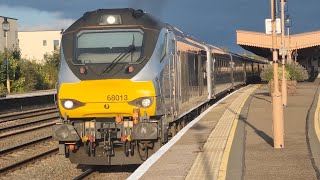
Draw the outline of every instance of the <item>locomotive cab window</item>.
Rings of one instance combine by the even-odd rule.
[[[116,60],[118,64],[119,63],[132,63],[136,62],[140,59],[142,52],[143,43],[144,35],[142,31],[138,29],[120,30],[115,29],[113,30],[106,30],[82,31],[77,35],[76,48],[76,64],[91,63],[111,63]]]

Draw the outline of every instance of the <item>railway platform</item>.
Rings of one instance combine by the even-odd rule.
[[[42,108],[51,106],[55,106],[56,96],[57,92],[56,88],[51,90],[44,90],[36,91],[25,93],[14,93],[6,95],[1,95],[0,98],[0,114],[16,112],[30,110],[37,108]]]
[[[298,83],[296,94],[288,97],[288,105],[284,108],[285,134],[284,138],[285,140],[283,149],[273,149],[272,114],[272,106],[271,102],[272,98],[269,94],[269,87],[267,84],[259,85],[249,85],[229,95],[212,106],[185,127],[156,153],[152,156],[135,171],[128,179],[223,179],[319,179],[320,157],[320,145],[319,140],[320,136],[319,117],[320,110],[319,91],[319,78],[314,82],[306,82]]]
[[[42,90],[36,91],[25,93],[14,93],[6,95],[5,94],[0,96],[0,100],[7,99],[8,99],[25,98],[39,96],[54,95],[58,92],[57,91],[56,89],[52,89],[48,90]]]

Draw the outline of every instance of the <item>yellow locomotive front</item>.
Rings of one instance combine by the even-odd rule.
[[[148,65],[151,56],[153,55],[162,24],[156,21],[142,12],[131,9],[116,9],[112,10],[99,10],[86,13],[63,33],[61,48],[61,65],[59,75],[58,98],[58,105],[62,122],[54,126],[53,137],[58,140],[60,153],[68,156],[73,163],[82,164],[106,165],[129,164],[137,164],[146,159],[148,150],[155,151],[154,145],[158,140],[161,128],[159,124],[159,92],[156,78],[152,75],[157,67]],[[134,154],[134,149],[138,150],[138,155]]]
[[[110,118],[121,117],[121,120],[117,118],[117,122],[121,123],[123,122],[123,118],[136,116],[136,111],[140,112],[140,109],[147,114],[153,116],[155,113],[155,91],[152,82],[137,82],[127,79],[107,79],[103,80],[81,81],[77,83],[62,83],[59,89],[59,106],[60,112],[63,117],[66,116],[70,119],[79,118]]]

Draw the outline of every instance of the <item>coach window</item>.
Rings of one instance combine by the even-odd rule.
[[[47,41],[45,40],[43,40],[43,46],[47,46]]]

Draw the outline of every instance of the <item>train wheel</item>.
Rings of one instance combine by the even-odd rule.
[[[65,158],[69,158],[70,153],[70,149],[66,146],[65,147]]]
[[[124,142],[123,143],[123,149],[126,156],[128,157],[129,155],[130,142],[126,141]]]
[[[91,157],[92,149],[91,141],[90,143],[89,141],[87,148],[87,152],[89,157]]]
[[[90,154],[89,143],[88,142],[84,142],[84,148],[86,153],[86,155],[87,153],[90,158]]]
[[[133,156],[134,156],[134,145],[131,141],[130,143],[130,155]]]
[[[144,161],[147,160],[148,156],[148,148],[146,144],[144,143],[138,143],[137,146],[138,152],[140,159]]]
[[[91,155],[94,157],[95,157],[95,143],[94,142],[90,142],[89,144],[90,150]]]

